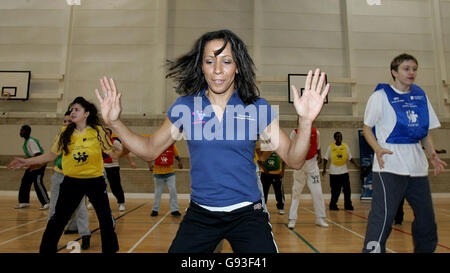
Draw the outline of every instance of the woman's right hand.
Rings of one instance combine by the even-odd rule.
[[[120,100],[121,94],[118,94],[116,87],[112,78],[108,80],[106,76],[100,80],[101,87],[103,91],[103,99],[100,95],[98,89],[95,90],[96,95],[100,103],[101,109],[102,118],[106,124],[110,125],[119,119],[120,114],[121,110]]]
[[[319,68],[317,68],[314,73],[310,70],[308,73],[305,83],[303,94],[300,97],[300,93],[293,84],[291,87],[294,97],[293,103],[300,120],[306,120],[312,122],[316,119],[320,112],[322,108],[327,95],[329,91],[330,87],[329,82],[324,87],[326,76],[324,72],[321,73]]]
[[[393,154],[393,152],[387,149],[381,147],[375,151],[376,156],[380,167],[382,169],[384,168],[384,164],[383,155],[386,154]]]
[[[9,170],[10,169],[17,168],[27,167],[30,166],[30,165],[26,159],[22,158],[15,157],[8,165]]]

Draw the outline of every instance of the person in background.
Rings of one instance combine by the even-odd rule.
[[[298,214],[298,208],[303,188],[306,183],[310,190],[316,217],[316,225],[323,227],[328,227],[328,224],[325,219],[326,215],[325,205],[323,196],[319,169],[319,165],[321,161],[320,142],[320,134],[316,127],[313,127],[311,131],[310,148],[307,155],[305,163],[300,170],[294,170],[293,175],[293,180],[291,204],[288,217],[288,228],[293,229],[295,226]],[[290,137],[293,139],[298,132],[295,128],[291,133]]]
[[[382,83],[378,84],[368,101],[365,112],[363,131],[365,139],[375,152],[373,165],[372,204],[368,219],[363,252],[386,252],[386,242],[392,229],[392,224],[403,198],[407,200],[414,213],[414,220],[412,224],[412,233],[415,253],[425,252],[430,253],[435,251],[438,241],[437,226],[435,220],[433,204],[428,175],[428,166],[427,153],[434,168],[434,175],[439,175],[447,165],[437,154],[429,131],[436,128],[440,127],[440,123],[424,90],[414,83],[417,75],[418,65],[417,59],[409,54],[400,54],[391,61],[390,68],[393,84]]]
[[[335,132],[334,135],[335,142],[330,144],[327,149],[324,159],[322,176],[325,176],[328,161],[330,158],[330,177],[331,199],[329,205],[329,210],[339,210],[337,203],[342,190],[344,194],[344,206],[345,210],[354,210],[351,199],[351,191],[349,174],[347,166],[347,161],[349,161],[359,169],[359,165],[353,160],[350,150],[349,145],[341,141],[343,138],[341,132]]]
[[[103,253],[115,253],[120,249],[115,231],[115,222],[110,209],[105,180],[103,173],[103,153],[107,153],[116,158],[120,157],[120,153],[116,153],[100,122],[95,105],[89,102],[82,97],[77,97],[70,105],[72,123],[63,128],[53,144],[50,152],[31,158],[16,158],[9,164],[7,168],[19,168],[54,161],[61,152],[64,179],[60,187],[59,196],[55,208],[55,213],[50,218],[43,234],[40,249],[40,253],[56,253],[59,240],[68,222],[85,195],[88,197],[94,208],[99,222]]]
[[[179,211],[177,199],[176,182],[176,176],[174,166],[174,159],[176,159],[178,163],[177,165],[179,169],[183,169],[183,165],[181,161],[179,152],[174,143],[165,151],[154,161],[149,163],[149,169],[153,172],[154,180],[155,195],[154,200],[154,204],[152,208],[151,216],[157,216],[159,211],[162,192],[165,184],[167,185],[169,192],[170,197],[169,202],[171,213],[171,215],[176,216],[181,216],[181,213]]]
[[[81,247],[84,251],[90,248],[90,241],[91,233],[89,229],[89,217],[88,212],[86,206],[86,202],[85,197],[83,197],[78,207],[72,216],[67,226],[67,228],[64,232],[64,234],[68,234],[79,233],[81,237],[82,241]],[[61,152],[55,160],[54,173],[51,178],[51,192],[50,205],[48,215],[49,220],[54,215],[55,211],[56,204],[59,196],[60,186],[64,179],[64,175],[62,169],[62,154]],[[68,126],[72,122],[70,116],[71,112],[67,111],[64,117],[63,126]]]
[[[104,154],[104,166],[106,174],[107,179],[110,185],[111,191],[116,198],[117,199],[118,207],[121,212],[125,211],[125,197],[121,182],[119,159],[114,159],[110,156],[108,154]],[[121,143],[117,138],[112,138],[112,130],[109,128],[105,128],[106,132],[116,151],[120,152],[124,151]]]
[[[275,193],[276,201],[277,201],[276,206],[279,211],[280,216],[284,214],[284,206],[285,200],[283,187],[282,180],[284,175],[285,169],[285,164],[277,154],[276,152],[272,152],[264,161],[258,160],[259,169],[261,170],[260,177],[261,182],[263,189],[265,203],[267,204],[268,197],[268,193],[271,185],[272,185]]]
[[[46,164],[38,165],[29,166],[25,171],[21,181],[18,198],[19,204],[14,207],[17,209],[21,209],[26,208],[30,206],[30,193],[31,185],[33,184],[37,196],[39,200],[42,205],[41,210],[45,210],[49,208],[50,199],[49,199],[47,191],[45,187],[43,179],[45,172]],[[25,154],[27,158],[32,158],[43,154],[44,150],[37,139],[31,136],[31,127],[28,125],[23,125],[20,130],[20,136],[25,139],[22,147]]]

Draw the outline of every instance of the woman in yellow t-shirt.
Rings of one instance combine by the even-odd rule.
[[[102,152],[118,157],[113,151],[111,143],[100,123],[95,105],[87,101],[82,97],[77,97],[69,106],[72,123],[62,128],[61,132],[52,145],[51,151],[40,156],[27,159],[16,158],[9,164],[8,168],[18,168],[45,162],[53,161],[62,152],[62,167],[64,179],[60,187],[59,197],[57,201],[54,215],[50,218],[42,238],[40,249],[40,253],[57,252],[58,242],[68,221],[80,203],[83,196],[87,195],[94,207],[100,224],[102,247],[102,253],[114,253],[119,249],[114,220],[112,215],[106,190],[106,185],[103,175],[103,161]]]

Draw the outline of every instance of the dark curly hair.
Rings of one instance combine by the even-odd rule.
[[[222,48],[216,51],[214,55],[218,56],[230,42],[233,58],[239,72],[235,77],[235,85],[238,90],[239,96],[244,103],[248,105],[256,101],[260,94],[255,82],[254,62],[248,53],[246,46],[240,38],[230,30],[218,30],[220,31],[208,32],[203,35],[197,40],[192,48],[189,52],[173,61],[167,60],[168,72],[165,78],[173,78],[177,84],[175,89],[178,94],[183,95],[194,95],[206,89],[208,86],[202,71],[203,55],[206,44],[210,41],[219,39],[225,42]]]
[[[98,110],[94,104],[86,100],[82,97],[76,97],[70,104],[68,108],[68,112],[71,113],[71,109],[74,104],[78,104],[86,111],[84,112],[89,112],[89,116],[87,117],[86,124],[91,127],[97,131],[97,137],[102,146],[106,149],[111,145],[108,143],[104,144],[99,135],[98,126],[99,126],[104,130],[98,116]],[[69,124],[64,132],[62,132],[58,143],[58,149],[62,149],[66,155],[69,153],[68,145],[70,144],[71,137],[77,125],[73,122]]]

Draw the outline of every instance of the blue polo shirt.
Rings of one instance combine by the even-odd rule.
[[[167,115],[171,122],[178,128],[183,129],[183,136],[187,143],[190,156],[191,168],[190,172],[191,180],[191,200],[201,205],[216,207],[223,207],[245,202],[254,202],[261,199],[261,193],[257,184],[256,167],[253,161],[256,142],[261,134],[277,115],[265,99],[259,97],[254,104],[247,105],[241,100],[236,89],[228,102],[221,121],[216,117],[210,101],[206,96],[206,90],[194,95],[180,96],[169,109]]]

